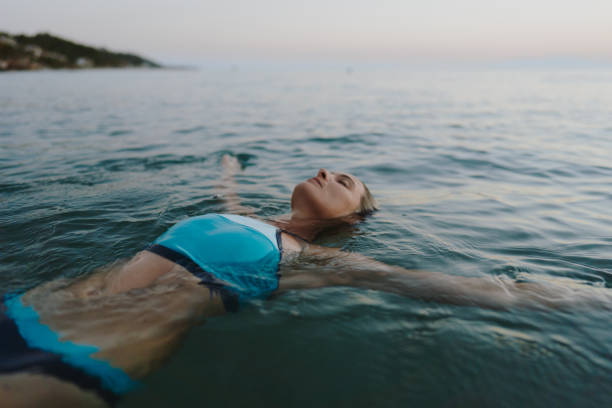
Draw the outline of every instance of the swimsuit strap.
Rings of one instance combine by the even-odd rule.
[[[304,241],[309,244],[312,244],[312,241],[305,238],[297,234],[284,229],[278,229],[282,232]]]

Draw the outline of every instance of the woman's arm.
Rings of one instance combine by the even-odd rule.
[[[347,286],[389,292],[418,299],[456,305],[475,306],[493,309],[506,309],[514,307],[542,307],[559,308],[584,304],[595,304],[612,309],[612,292],[608,289],[573,283],[569,284],[553,283],[517,282],[508,277],[491,276],[475,277],[466,277],[421,270],[410,270],[397,266],[388,265],[362,255],[329,248],[311,245],[306,248],[301,256],[289,265],[291,271],[284,275],[280,282],[279,291],[332,286]]]
[[[254,212],[254,208],[243,206],[237,193],[237,185],[234,176],[241,170],[241,166],[236,157],[225,154],[222,158],[221,162],[223,170],[223,174],[221,179],[222,183],[217,186],[218,194],[220,198],[224,201],[229,213],[241,215],[252,215]]]

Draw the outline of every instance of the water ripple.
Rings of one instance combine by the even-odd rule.
[[[391,264],[463,276],[533,281],[558,287],[561,294],[578,287],[595,297],[612,288],[612,213],[610,209],[612,170],[609,160],[612,81],[608,72],[509,72],[378,72],[374,71],[258,72],[242,68],[224,71],[92,71],[80,73],[42,72],[0,76],[2,128],[0,132],[0,293],[32,287],[55,278],[79,276],[143,248],[177,220],[204,213],[227,211],[217,193],[223,153],[235,155],[243,167],[235,179],[240,199],[265,218],[289,211],[292,187],[322,167],[350,172],[364,179],[380,204],[380,210],[359,225],[333,231],[316,242],[358,252]],[[146,391],[129,397],[124,406],[189,405],[205,396],[210,405],[325,406],[610,406],[612,349],[607,312],[587,308],[561,311],[516,310],[501,312],[423,302],[396,295],[352,288],[329,288],[289,293],[245,305],[241,313],[212,320],[194,330],[172,361],[149,380]],[[302,399],[305,382],[317,400]],[[180,377],[181,394],[168,393]]]

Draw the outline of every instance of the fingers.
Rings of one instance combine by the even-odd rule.
[[[232,171],[235,172],[241,170],[241,166],[240,163],[237,158],[228,154],[224,154],[222,158],[221,163],[224,169],[228,171]]]

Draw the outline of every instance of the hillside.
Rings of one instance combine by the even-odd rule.
[[[102,48],[96,48],[80,44],[45,33],[40,33],[33,36],[21,35],[11,35],[0,31],[0,70],[23,70],[68,68],[72,69],[95,68],[109,68],[144,67],[153,68],[161,66],[154,62],[133,54],[112,52]]]

